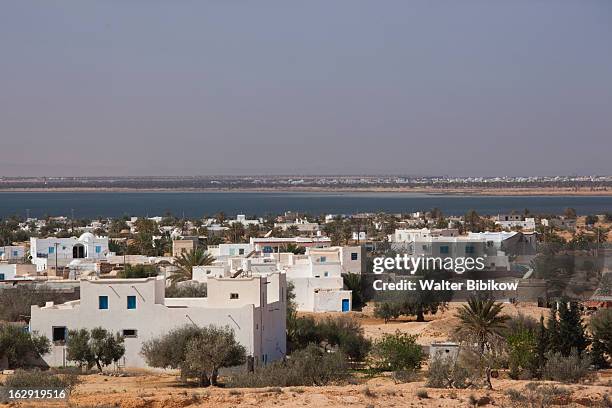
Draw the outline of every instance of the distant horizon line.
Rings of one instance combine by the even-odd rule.
[[[7,176],[0,175],[0,179],[56,179],[60,178],[77,179],[106,179],[129,178],[167,178],[171,179],[182,178],[212,178],[227,177],[245,178],[268,177],[306,177],[311,178],[322,177],[326,178],[333,177],[343,178],[356,177],[392,177],[415,178],[425,178],[429,179],[440,178],[460,178],[464,179],[473,178],[483,178],[487,179],[502,178],[548,178],[561,177],[563,178],[612,177],[612,174],[595,173],[591,174],[555,174],[509,175],[413,175],[397,173],[370,173],[336,174],[332,173],[324,174],[294,174],[290,173],[282,174],[222,174],[200,175],[119,175],[112,176],[100,175],[79,176],[53,175]]]

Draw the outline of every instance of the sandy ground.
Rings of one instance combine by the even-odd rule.
[[[425,315],[425,322],[416,322],[414,318],[408,318],[402,317],[396,320],[392,320],[385,324],[383,320],[373,317],[373,306],[367,305],[362,312],[352,312],[347,313],[360,321],[363,327],[365,336],[373,340],[378,339],[385,334],[392,333],[399,331],[419,336],[417,340],[419,344],[428,345],[435,341],[444,341],[449,340],[460,321],[454,316],[461,305],[460,303],[450,303],[445,310],[440,310],[434,315]],[[531,303],[520,303],[516,304],[504,304],[503,313],[512,317],[521,314],[531,317],[538,321],[542,315],[547,318],[549,314],[549,309],[538,307]],[[327,316],[348,315],[344,313],[327,313],[323,314],[309,313],[299,313],[303,316],[311,316],[317,319],[322,319]]]
[[[81,377],[81,382],[74,390],[68,403],[43,403],[35,405],[25,403],[13,404],[12,407],[80,407],[162,408],[203,407],[321,407],[437,407],[441,408],[474,407],[470,400],[481,400],[481,406],[498,407],[515,407],[506,392],[510,388],[525,394],[525,386],[531,381],[517,381],[508,379],[505,373],[493,381],[494,390],[490,391],[478,389],[455,390],[426,388],[423,371],[415,383],[395,384],[389,377],[359,378],[357,384],[319,387],[297,387],[250,389],[198,388],[185,386],[179,382],[176,374],[162,374],[139,371],[127,377],[110,377],[93,374]],[[351,312],[352,316],[360,320],[368,337],[374,339],[397,330],[419,335],[419,342],[423,344],[448,339],[458,323],[455,313],[460,304],[451,303],[447,309],[432,316],[426,316],[426,323],[403,320],[386,323],[373,317],[371,307],[366,307],[362,313]],[[559,399],[556,406],[579,407],[605,407],[604,394],[612,398],[612,370],[598,372],[597,377],[587,383],[576,385],[566,385],[549,382],[572,391],[569,398]],[[516,305],[504,304],[504,314],[515,316],[520,313],[538,319],[542,315],[547,316],[548,309],[520,303]],[[313,315],[318,319],[326,317],[321,315]]]
[[[513,405],[505,391],[511,388],[522,392],[529,381],[516,381],[504,379],[493,380],[494,390],[457,390],[425,388],[423,380],[399,385],[387,378],[374,378],[357,385],[314,387],[297,387],[254,389],[192,388],[182,386],[173,375],[147,375],[142,373],[138,376],[118,378],[95,375],[83,376],[82,382],[72,394],[68,403],[40,404],[35,406],[56,407],[77,407],[166,408],[200,407],[348,407],[472,407],[470,396],[481,400],[481,406],[509,407]],[[606,393],[610,393],[612,381],[612,370],[607,370],[589,384],[573,385],[554,384],[572,391],[568,399],[558,400],[559,405],[592,407],[603,406],[602,401]],[[17,407],[32,406],[25,403],[11,405]],[[425,390],[427,397],[422,394]]]

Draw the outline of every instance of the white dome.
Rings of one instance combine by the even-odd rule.
[[[89,242],[93,241],[95,240],[95,236],[91,233],[87,232],[81,235],[78,240],[80,241]]]

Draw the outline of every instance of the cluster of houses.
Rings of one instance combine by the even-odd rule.
[[[111,251],[108,237],[93,234],[99,225],[90,224],[78,237],[60,238],[31,238],[29,244],[0,247],[0,281],[12,284],[45,280],[58,285],[80,286],[80,299],[60,304],[49,302],[43,306],[32,306],[29,324],[31,330],[47,336],[52,342],[52,351],[43,357],[50,366],[66,366],[66,343],[68,331],[73,329],[101,327],[123,334],[127,351],[119,365],[130,367],[146,367],[140,351],[144,342],[185,324],[226,326],[233,329],[237,340],[244,345],[255,364],[264,364],[282,358],[286,352],[286,319],[288,287],[292,287],[298,312],[349,312],[352,308],[352,292],[345,287],[343,276],[347,274],[364,274],[368,273],[366,246],[359,243],[368,238],[364,231],[353,232],[353,245],[332,245],[332,240],[321,232],[321,225],[288,212],[274,223],[274,229],[298,231],[297,236],[276,236],[250,237],[249,242],[206,245],[203,249],[215,259],[211,264],[193,267],[192,281],[207,284],[207,297],[171,298],[165,296],[168,279],[176,270],[175,259],[197,249],[202,243],[198,236],[189,236],[174,226],[163,227],[172,237],[172,253],[165,256],[118,255]],[[393,251],[419,256],[485,257],[489,269],[510,271],[510,258],[535,256],[536,250],[535,219],[514,215],[500,215],[494,221],[505,230],[517,228],[521,231],[509,231],[460,234],[449,217],[449,228],[434,228],[424,214],[415,213],[385,238]],[[222,224],[215,219],[204,220],[203,225],[211,236],[233,224],[262,227],[263,220],[239,216]],[[115,272],[135,264],[155,265],[160,276],[138,279],[119,279]],[[136,231],[137,218],[126,220],[130,234]],[[325,217],[325,224],[339,218],[332,215]],[[148,218],[158,223],[162,221],[161,217]],[[24,228],[31,228],[34,222],[24,223]]]
[[[53,344],[51,352],[42,358],[51,366],[66,365],[66,341],[69,329],[92,328],[100,326],[124,336],[127,351],[120,364],[129,367],[144,367],[145,363],[140,353],[143,342],[186,324],[227,326],[233,329],[238,341],[245,346],[255,365],[280,359],[286,353],[286,337],[287,283],[292,283],[298,310],[311,312],[350,311],[352,307],[352,292],[344,289],[342,273],[362,273],[365,266],[365,250],[360,246],[332,246],[328,237],[252,238],[249,243],[232,243],[210,246],[207,250],[215,259],[213,264],[193,267],[193,281],[207,284],[207,296],[195,298],[165,298],[166,282],[176,268],[172,267],[173,257],[118,256],[109,250],[109,238],[85,233],[79,237],[65,238],[30,238],[31,263],[4,264],[18,269],[1,277],[4,281],[48,279],[60,284],[80,285],[80,299],[60,304],[49,302],[42,307],[32,306],[29,329],[48,336]],[[141,279],[117,279],[112,273],[103,273],[122,263],[156,265],[165,261],[166,267],[160,276]],[[197,249],[199,242],[191,237],[173,240],[173,256]],[[285,251],[288,245],[305,248],[303,255]],[[20,276],[18,268],[27,266],[28,270]]]

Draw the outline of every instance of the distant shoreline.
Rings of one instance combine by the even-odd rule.
[[[0,194],[5,193],[84,192],[149,193],[201,193],[205,192],[216,193],[240,192],[251,193],[281,193],[285,192],[306,193],[415,193],[433,195],[480,196],[612,196],[612,189],[568,188],[545,188],[458,188],[405,187],[393,188],[380,187],[358,188],[302,187],[260,188],[214,188],[209,189],[199,188],[190,189],[182,188],[141,188],[89,187],[76,188],[0,188]]]

